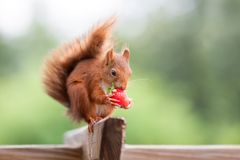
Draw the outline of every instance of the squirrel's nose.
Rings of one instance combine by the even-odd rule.
[[[126,88],[127,87],[122,87],[124,86],[120,87],[120,89],[125,90]]]
[[[122,90],[124,90],[126,89],[126,87],[119,85],[115,87]]]
[[[125,90],[127,86],[127,84],[125,83],[121,83],[117,82],[115,87],[120,89]]]
[[[127,86],[128,85],[124,84],[120,86],[120,89],[125,90]]]

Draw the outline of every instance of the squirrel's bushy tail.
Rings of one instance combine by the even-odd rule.
[[[84,39],[79,38],[70,43],[66,44],[62,47],[54,51],[46,60],[43,71],[43,81],[44,87],[48,95],[49,95],[53,98],[58,101],[65,106],[69,108],[69,99],[67,93],[66,82],[67,78],[71,72],[78,63],[79,62],[84,59],[95,58],[102,55],[104,52],[104,48],[111,42],[110,37],[111,29],[115,21],[115,17],[111,17],[111,18],[100,24],[94,27],[88,35],[82,38]]]

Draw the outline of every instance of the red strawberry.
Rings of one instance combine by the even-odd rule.
[[[125,91],[121,89],[115,89],[112,93],[111,99],[112,98],[120,101],[117,103],[122,107],[120,108],[124,108],[126,109],[130,108],[131,100],[127,95]]]

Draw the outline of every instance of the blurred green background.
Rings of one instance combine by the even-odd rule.
[[[104,0],[100,2],[92,0],[88,2],[80,1],[63,1],[59,2],[55,0],[46,1],[30,0],[21,1],[13,0],[0,0],[0,144],[36,144],[62,143],[64,132],[85,124],[73,124],[65,115],[65,108],[53,100],[44,93],[41,82],[41,69],[44,58],[50,51],[64,42],[74,38],[86,31],[95,22],[116,13],[120,18],[114,33],[119,48],[125,43],[131,48],[131,65],[134,73],[129,83],[128,94],[134,101],[134,106],[129,110],[118,109],[114,115],[125,117],[127,121],[127,143],[142,144],[217,144],[240,143],[240,31],[240,1],[234,0],[174,0],[170,2],[166,0],[133,1],[119,0],[114,1]]]

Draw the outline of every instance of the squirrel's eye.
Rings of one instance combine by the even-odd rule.
[[[112,69],[111,71],[111,75],[115,77],[117,74],[115,69]]]

